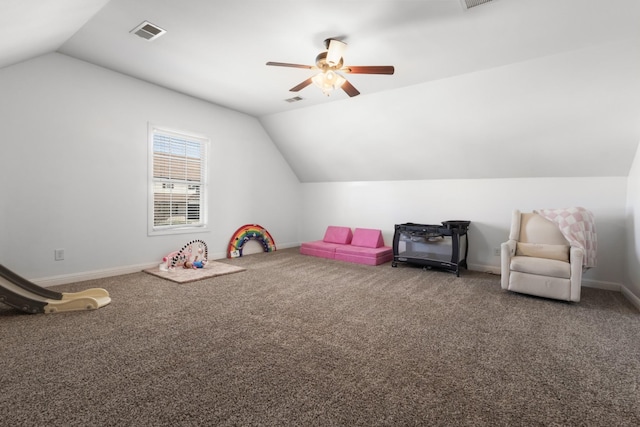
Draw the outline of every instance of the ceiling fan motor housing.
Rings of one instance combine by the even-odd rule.
[[[342,68],[344,63],[341,56],[338,63],[333,65],[327,62],[327,56],[328,52],[326,51],[317,55],[316,60],[316,65],[320,70],[325,71],[329,69],[337,70]]]

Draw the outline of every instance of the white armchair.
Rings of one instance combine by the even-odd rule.
[[[536,213],[525,213],[515,210],[513,213],[509,240],[501,244],[501,288],[511,291],[543,297],[576,302],[580,300],[584,250],[569,243],[555,223]]]

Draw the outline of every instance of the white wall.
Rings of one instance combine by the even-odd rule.
[[[630,177],[590,178],[542,178],[316,183],[300,184],[256,119],[61,55],[52,54],[0,70],[0,129],[4,137],[0,168],[4,197],[0,199],[0,262],[30,279],[71,278],[90,272],[109,272],[156,262],[166,253],[197,237],[207,241],[213,257],[224,257],[231,234],[245,223],[258,223],[269,229],[279,249],[321,237],[327,224],[382,228],[387,244],[391,244],[394,224],[406,222],[438,223],[450,219],[471,219],[469,265],[475,269],[497,271],[499,260],[492,251],[507,237],[511,210],[517,208],[525,211],[539,208],[581,206],[591,209],[596,217],[599,241],[599,265],[585,274],[585,282],[602,285],[626,283],[635,294],[640,296],[640,238],[640,161],[637,154]],[[211,137],[210,216],[210,233],[155,237],[147,237],[147,122],[205,134]],[[66,260],[53,261],[53,249],[65,248]],[[108,211],[115,206],[120,209],[116,215]]]
[[[627,204],[627,247],[627,251],[626,256],[628,277],[626,287],[640,303],[640,147],[638,148],[628,179]]]
[[[80,277],[87,272],[122,271],[123,267],[159,263],[162,256],[196,238],[207,241],[212,259],[224,257],[231,237],[238,227],[248,223],[261,224],[272,234],[278,247],[297,245],[300,186],[298,180],[255,118],[186,96],[59,54],[50,54],[0,70],[0,127],[3,136],[1,174],[4,195],[0,200],[1,263],[30,279]],[[147,237],[147,126],[149,122],[160,125],[210,136],[209,215],[210,233]],[[65,248],[65,261],[54,261],[54,248]]]
[[[469,232],[469,264],[471,269],[499,272],[499,257],[494,255],[494,250],[508,237],[512,209],[530,211],[534,209],[580,206],[590,209],[595,214],[598,237],[598,267],[590,270],[584,276],[585,284],[614,288],[624,281],[623,265],[624,247],[627,231],[625,225],[626,177],[604,178],[538,178],[406,181],[326,183],[302,183],[303,192],[302,225],[301,241],[321,239],[327,225],[377,228],[382,229],[386,245],[392,245],[394,224],[408,222],[436,224],[446,220],[472,220]]]

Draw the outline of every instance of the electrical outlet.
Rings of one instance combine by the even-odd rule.
[[[501,256],[501,249],[499,248],[494,248],[494,255],[497,256]]]
[[[54,252],[54,257],[55,261],[60,261],[64,260],[64,249],[55,249]]]

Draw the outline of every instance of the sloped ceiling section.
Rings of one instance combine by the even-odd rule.
[[[640,18],[638,3],[622,2],[550,2],[502,1],[484,9],[483,14],[451,27],[434,40],[456,39],[455,43],[444,41],[448,52],[434,50],[424,55],[417,49],[414,54],[430,58],[430,65],[422,64],[425,81],[413,85],[322,105],[261,116],[261,121],[302,182],[483,178],[627,176],[640,140],[640,37],[635,20]],[[462,44],[464,39],[474,48],[466,50]],[[434,24],[447,26],[450,20]],[[469,64],[464,61],[475,61],[475,68]]]
[[[640,137],[640,0],[494,0],[465,11],[460,0],[255,0],[229,1],[191,0],[3,0],[0,16],[0,67],[55,51],[259,118],[267,132],[303,182],[426,179],[579,176],[626,176]],[[341,89],[326,97],[313,85],[297,93],[302,101],[286,103],[294,94],[288,90],[313,75],[311,70],[265,66],[266,61],[312,64],[329,36],[347,42],[346,65],[395,65],[394,76],[348,75],[350,82],[363,94],[350,99]],[[129,32],[145,20],[168,31],[161,37],[150,43]]]
[[[611,43],[517,63],[505,66],[309,108],[261,117],[262,123],[303,182],[478,178],[624,176],[628,174],[640,136],[640,42],[623,41]]]
[[[1,0],[0,5],[0,68],[26,60],[37,56],[55,51],[107,4],[109,0]]]

